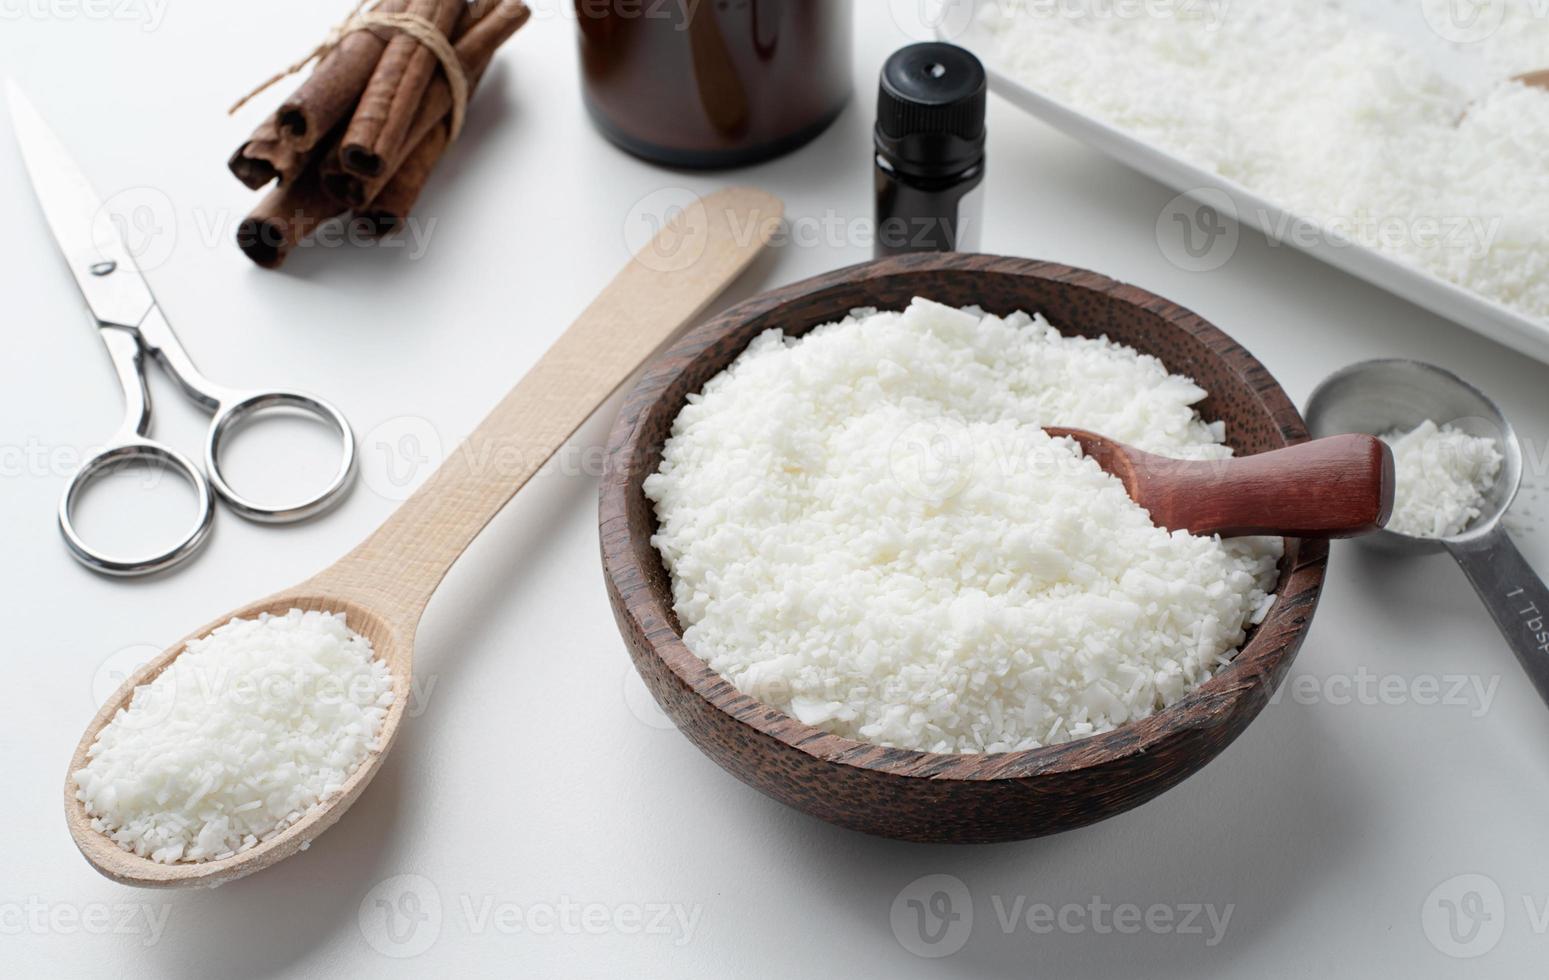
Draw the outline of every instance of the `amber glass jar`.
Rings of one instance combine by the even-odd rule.
[[[850,0],[574,0],[579,24],[584,100],[593,119],[607,137],[625,150],[651,161],[683,168],[718,168],[748,164],[789,152],[820,134],[842,110],[852,90],[852,10]]]

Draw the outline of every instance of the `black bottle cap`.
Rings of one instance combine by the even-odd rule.
[[[980,61],[964,48],[939,41],[913,44],[896,51],[883,66],[880,80],[875,138],[878,151],[897,169],[921,175],[944,175],[960,171],[978,163],[984,154],[987,89],[986,73]]]

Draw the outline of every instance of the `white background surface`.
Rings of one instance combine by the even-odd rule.
[[[876,72],[889,50],[926,32],[905,0],[859,3],[855,103],[826,135],[794,156],[729,177],[669,175],[621,155],[593,133],[580,108],[569,5],[550,0],[503,54],[472,110],[468,133],[431,182],[419,214],[435,220],[428,248],[304,251],[279,275],[251,268],[227,239],[253,197],[224,171],[224,159],[263,110],[226,120],[225,104],[319,37],[343,4],[124,4],[127,19],[94,16],[62,0],[3,0],[0,68],[21,80],[102,193],[155,203],[164,255],[147,276],[197,362],[216,380],[307,387],[338,401],[360,434],[366,478],[339,512],[304,528],[260,528],[221,512],[209,551],[184,571],[144,583],[102,580],[67,557],[52,516],[73,456],[110,435],[121,411],[109,365],[43,225],[9,137],[0,137],[0,276],[9,348],[0,365],[7,704],[0,714],[0,973],[147,976],[494,973],[546,976],[686,975],[1115,976],[1539,973],[1549,951],[1549,852],[1541,844],[1549,797],[1549,717],[1459,573],[1443,556],[1401,565],[1338,545],[1318,618],[1283,694],[1217,762],[1151,805],[1083,831],[1007,847],[925,847],[875,840],[832,828],[767,800],[720,771],[660,719],[633,677],[600,583],[590,454],[530,485],[444,583],[421,629],[416,665],[425,696],[379,778],[341,823],[296,860],[214,892],[154,894],[100,879],[76,853],[64,829],[59,795],[71,749],[115,672],[224,610],[301,579],[337,557],[392,511],[395,473],[456,444],[624,261],[631,208],[663,187],[712,188],[735,178],[780,194],[808,238],[768,255],[728,299],[867,258],[870,247],[843,229],[870,216],[868,133]],[[1222,269],[1194,274],[1170,262],[1156,228],[1173,195],[992,100],[985,250],[1087,265],[1185,303],[1245,343],[1300,403],[1323,375],[1355,359],[1396,354],[1434,360],[1484,387],[1506,407],[1526,443],[1530,484],[1545,484],[1548,369],[1248,232]],[[968,939],[949,958],[917,958],[920,934],[904,903],[934,889],[911,882],[935,873],[955,876]],[[1183,920],[1194,903],[1231,916],[1220,939],[1164,926],[1119,935],[1092,900]],[[157,433],[192,451],[198,416],[161,384]],[[1549,534],[1532,514],[1543,499],[1531,485],[1516,509],[1523,550],[1549,569]],[[1484,929],[1461,948],[1448,943],[1447,905],[1476,891]],[[1081,905],[1044,933],[1028,927],[1026,910]],[[603,442],[613,405],[578,437],[583,449]],[[651,929],[659,905],[674,906],[694,922]],[[386,935],[379,897],[396,903],[401,944]]]

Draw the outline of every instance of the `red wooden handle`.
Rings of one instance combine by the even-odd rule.
[[[1361,535],[1384,527],[1392,512],[1395,479],[1392,453],[1380,439],[1369,435],[1351,434],[1324,438],[1263,454],[1212,461],[1180,461],[1127,449],[1133,478],[1124,480],[1133,498],[1144,506],[1158,525],[1202,535],[1218,534],[1222,536],[1265,535],[1310,538],[1334,538]]]

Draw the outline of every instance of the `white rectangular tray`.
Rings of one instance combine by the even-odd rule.
[[[1051,126],[1179,192],[1203,203],[1219,205],[1229,196],[1237,221],[1450,320],[1539,360],[1549,362],[1549,327],[1469,290],[1352,241],[1338,232],[1285,211],[1243,185],[1197,166],[1043,94],[1001,72],[994,60],[992,43],[973,14],[985,4],[1004,0],[944,0],[936,31],[940,37],[970,49],[985,63],[992,91]]]

